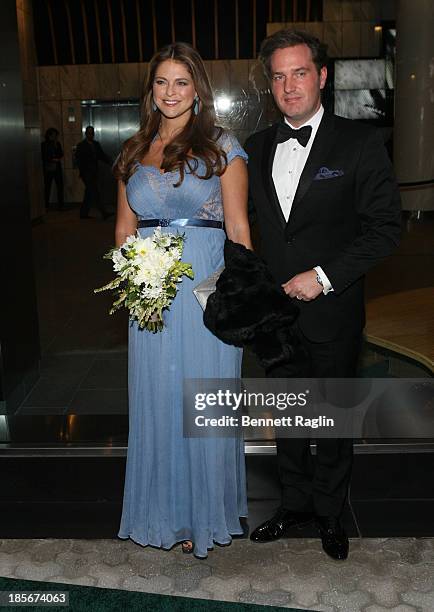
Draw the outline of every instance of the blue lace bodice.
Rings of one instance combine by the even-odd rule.
[[[140,219],[171,218],[195,218],[224,221],[220,178],[216,175],[206,180],[200,178],[186,170],[182,184],[178,187],[173,186],[179,181],[179,171],[162,173],[155,166],[147,166],[138,163],[136,170],[129,180],[126,187],[127,198],[130,206]],[[228,164],[236,157],[240,157],[247,161],[247,156],[236,138],[227,132],[223,132],[218,141],[222,149],[226,152]],[[197,174],[204,174],[205,165],[200,159]]]

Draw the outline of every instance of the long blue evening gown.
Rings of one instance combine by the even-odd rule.
[[[195,275],[194,281],[184,277],[169,311],[165,312],[165,329],[155,334],[139,330],[135,322],[130,322],[129,337],[129,439],[123,507],[119,538],[130,538],[140,544],[170,549],[175,543],[188,539],[195,543],[195,555],[205,558],[213,543],[228,544],[232,536],[244,533],[238,517],[247,516],[245,469],[243,442],[239,437],[184,438],[182,423],[183,378],[236,378],[240,376],[242,351],[223,343],[211,334],[203,324],[203,312],[192,291],[197,284],[223,265],[224,230],[207,227],[186,227],[178,229],[186,234],[182,261],[191,262]],[[196,218],[223,221],[223,213],[220,178],[216,176],[204,181],[187,172],[181,187],[173,188],[179,177],[178,171],[162,174],[156,167],[139,165],[128,182],[126,190],[129,204],[139,219]],[[246,159],[246,154],[233,136],[224,132],[219,141],[230,163],[236,156]],[[139,229],[143,237],[153,234],[154,227]],[[177,227],[165,227],[162,231],[177,232]],[[197,173],[203,174],[202,161]]]

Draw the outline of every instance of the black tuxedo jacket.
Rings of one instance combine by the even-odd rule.
[[[85,180],[95,179],[98,171],[98,162],[101,161],[110,165],[111,161],[110,158],[104,152],[99,142],[94,140],[91,144],[84,138],[77,146],[75,156],[80,175]]]
[[[260,235],[260,251],[277,282],[284,283],[297,274],[321,266],[335,290],[308,302],[296,302],[300,307],[299,326],[307,338],[315,342],[327,342],[345,334],[361,332],[365,322],[363,278],[367,270],[391,253],[399,243],[401,224],[399,192],[381,136],[370,126],[324,113],[298,186],[288,222],[284,219],[272,179],[272,167],[276,147],[275,140],[277,125],[250,136],[244,145],[248,154],[249,190],[249,206],[254,215]]]

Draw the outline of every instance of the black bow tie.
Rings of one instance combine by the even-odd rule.
[[[312,130],[312,126],[305,126],[299,129],[294,129],[287,124],[283,122],[279,123],[276,135],[276,142],[281,143],[285,142],[291,138],[297,139],[300,144],[305,148],[307,144],[311,135]]]

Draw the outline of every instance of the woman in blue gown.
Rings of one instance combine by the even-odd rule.
[[[215,543],[225,545],[231,543],[231,536],[243,533],[239,518],[247,515],[244,451],[242,438],[236,437],[183,438],[183,382],[185,378],[236,378],[240,376],[241,351],[218,340],[204,327],[202,310],[192,291],[197,284],[223,265],[224,224],[229,239],[251,248],[247,214],[247,187],[246,154],[234,137],[216,127],[211,87],[201,58],[189,44],[175,43],[164,48],[151,59],[144,96],[140,131],[125,143],[115,168],[115,175],[119,182],[116,244],[120,245],[137,229],[143,237],[151,235],[157,225],[162,225],[162,232],[181,232],[185,234],[183,261],[192,263],[195,280],[184,278],[169,311],[164,312],[164,331],[153,334],[130,322],[129,333],[129,439],[123,508],[119,537],[129,538],[140,544],[168,549],[182,541],[183,550],[204,559]]]

